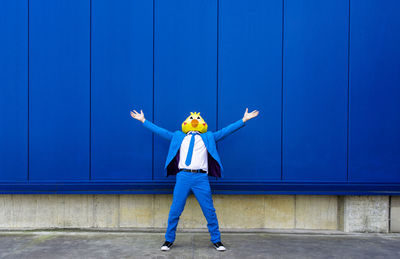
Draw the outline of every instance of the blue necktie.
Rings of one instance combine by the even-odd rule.
[[[195,140],[195,135],[199,134],[196,132],[192,132],[188,134],[191,134],[191,138],[188,151],[185,163],[188,167],[191,163],[192,155],[193,155],[193,151]]]

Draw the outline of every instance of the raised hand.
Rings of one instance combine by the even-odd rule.
[[[255,110],[250,113],[248,113],[248,109],[247,107],[242,120],[244,121],[242,122],[245,122],[257,116],[258,116],[259,112],[258,110]]]
[[[130,112],[130,113],[133,118],[138,120],[142,122],[143,124],[145,120],[144,114],[142,110],[141,109],[139,114],[136,110],[134,110]]]

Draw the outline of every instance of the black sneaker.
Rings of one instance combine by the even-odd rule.
[[[217,243],[213,243],[214,247],[219,251],[225,251],[226,249],[222,243],[220,242],[215,242]]]
[[[170,249],[173,244],[173,242],[165,241],[161,248],[162,251],[166,251],[170,250]]]

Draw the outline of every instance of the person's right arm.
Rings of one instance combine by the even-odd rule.
[[[166,139],[171,140],[173,136],[173,133],[165,129],[160,127],[145,119],[142,109],[139,114],[136,110],[134,110],[130,113],[133,118],[142,122],[144,126],[156,134]]]

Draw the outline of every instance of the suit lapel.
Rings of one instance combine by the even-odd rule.
[[[204,133],[199,135],[201,136],[201,137],[207,149],[208,149],[208,138],[206,134],[208,133]]]

